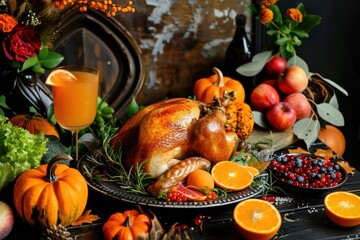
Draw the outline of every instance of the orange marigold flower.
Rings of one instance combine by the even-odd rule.
[[[15,17],[12,16],[4,13],[5,14],[0,14],[0,31],[3,32],[11,32],[13,29],[18,23],[18,22]]]
[[[286,13],[287,17],[291,19],[296,22],[302,22],[302,14],[298,9],[294,8],[291,8],[287,9]]]
[[[259,16],[260,21],[264,24],[266,24],[272,21],[273,17],[273,13],[272,10],[268,9],[269,8],[265,8],[260,11]]]
[[[260,4],[262,8],[267,8],[272,6],[275,5],[278,0],[262,0]]]

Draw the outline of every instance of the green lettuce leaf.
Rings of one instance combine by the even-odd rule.
[[[48,141],[43,134],[35,135],[24,129],[11,124],[6,117],[0,115],[0,190],[11,182],[20,174],[26,170],[39,166],[41,158],[47,152],[46,142]]]

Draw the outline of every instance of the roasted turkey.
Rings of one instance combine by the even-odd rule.
[[[144,172],[155,178],[159,177],[180,161],[188,158],[195,157],[187,164],[191,164],[204,168],[209,167],[211,163],[219,161],[228,160],[233,153],[237,145],[238,136],[233,132],[226,132],[225,127],[227,119],[225,115],[225,110],[220,106],[214,107],[214,109],[208,109],[206,105],[199,101],[183,98],[174,98],[152,104],[140,110],[124,123],[118,130],[114,138],[112,139],[111,144],[115,149],[121,147],[122,151],[122,160],[126,167],[130,168],[142,164],[142,168]],[[197,156],[202,162],[204,158],[210,164],[196,164]],[[172,176],[181,178],[187,176]],[[207,109],[207,113],[203,112]]]

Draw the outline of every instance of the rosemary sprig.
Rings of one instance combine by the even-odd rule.
[[[102,181],[114,182],[127,192],[140,195],[149,195],[145,188],[154,180],[150,176],[142,171],[142,166],[144,162],[135,166],[132,166],[128,171],[122,163],[122,152],[121,145],[117,151],[111,146],[110,142],[115,136],[117,128],[115,128],[109,124],[102,126],[101,132],[100,130],[99,138],[101,139],[102,145],[100,149],[94,151],[86,157],[90,164],[86,170],[88,176],[94,179]]]

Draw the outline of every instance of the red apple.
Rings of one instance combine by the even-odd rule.
[[[280,102],[276,103],[268,109],[266,113],[266,117],[271,126],[278,130],[283,131],[293,126],[295,122],[297,117],[296,112],[289,103],[285,102]]]
[[[278,76],[286,70],[287,64],[286,59],[282,57],[278,56],[276,56],[272,58],[265,64],[265,69],[269,76],[276,78],[278,78]]]
[[[283,75],[278,80],[278,87],[280,91],[286,94],[289,94],[299,92],[303,92],[306,88],[308,84],[308,78],[305,71],[300,67],[295,65],[287,68]]]
[[[252,90],[250,97],[250,102],[253,108],[258,111],[263,112],[275,103],[279,102],[280,98],[278,93],[275,88],[270,85],[265,83],[261,83]]]
[[[302,119],[310,116],[312,111],[312,108],[309,102],[304,94],[300,93],[292,93],[285,97],[283,101],[289,103],[293,108],[296,112],[297,115],[297,119]]]

